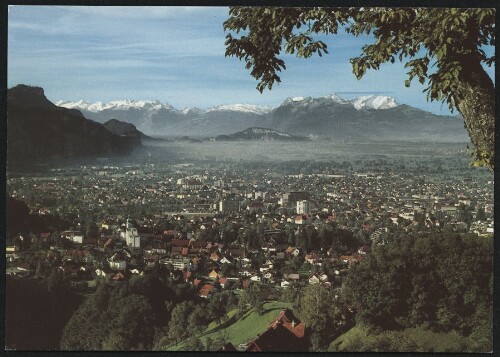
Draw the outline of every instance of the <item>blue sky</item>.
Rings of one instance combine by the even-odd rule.
[[[374,93],[392,96],[399,102],[440,114],[449,114],[447,106],[440,103],[428,103],[422,91],[424,87],[414,80],[410,88],[404,87],[405,71],[402,63],[384,64],[378,71],[370,70],[359,82],[353,74],[349,59],[360,54],[362,45],[372,40],[368,37],[356,37],[344,33],[324,38],[331,54],[305,60],[283,54],[288,69],[281,74],[282,83],[261,94],[255,89],[257,82],[244,67],[244,63],[235,58],[224,58],[224,33],[222,25],[228,14],[228,9],[223,7],[96,7],[74,6],[10,6],[8,14],[8,87],[21,83],[42,86],[50,101],[84,99],[91,102],[123,99],[160,100],[181,109],[192,105],[204,109],[220,104],[243,103],[276,106],[288,97],[303,96],[317,97],[335,93],[347,98]],[[489,68],[488,73],[494,78],[494,68]]]

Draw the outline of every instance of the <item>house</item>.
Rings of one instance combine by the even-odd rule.
[[[303,352],[307,351],[308,345],[306,335],[306,328],[304,324],[297,319],[289,309],[283,309],[275,320],[268,326],[267,330],[252,340],[244,352]]]
[[[189,247],[189,240],[185,239],[172,239],[171,243],[172,245],[172,247]]]
[[[173,246],[171,251],[172,255],[181,255],[182,253],[183,247],[179,246]]]
[[[111,280],[114,281],[122,281],[126,280],[124,272],[120,271],[117,272],[111,275]]]
[[[197,253],[208,250],[207,249],[207,242],[204,240],[197,240],[191,239],[189,242],[189,247],[191,252],[196,254]]]
[[[244,247],[243,248],[239,247],[230,247],[226,249],[225,254],[228,255],[233,258],[244,257],[246,257],[246,251]]]
[[[298,248],[292,247],[288,247],[285,251],[285,255],[288,256],[292,256],[296,257],[297,256],[300,254],[300,250]]]
[[[320,282],[320,280],[318,274],[314,274],[308,279],[310,285],[311,284],[319,284]]]
[[[203,298],[208,298],[212,292],[212,291],[214,288],[214,286],[209,284],[206,284],[202,286],[199,292],[199,296]]]
[[[358,249],[358,254],[362,255],[366,255],[370,250],[370,247],[367,245],[366,245],[362,246],[362,247]]]
[[[79,231],[65,231],[61,233],[62,237],[70,240],[74,242],[75,243],[82,244],[84,239],[84,234]]]
[[[126,268],[125,254],[121,252],[117,252],[119,253],[112,254],[114,255],[108,259],[108,262],[111,269],[116,270],[125,270]]]
[[[284,280],[286,281],[281,281],[280,286],[280,287],[285,288],[289,286],[290,285],[290,281],[288,281]]]
[[[130,269],[130,273],[132,274],[136,274],[142,276],[144,275],[144,271],[142,269],[134,268],[132,269]]]
[[[311,275],[308,281],[309,281],[309,284],[318,284],[322,283],[327,282],[329,278],[328,277],[326,274],[315,273]]]
[[[80,267],[76,262],[69,260],[64,262],[60,267],[59,265],[59,270],[61,270],[66,277],[76,277],[79,271]]]
[[[263,274],[263,277],[266,279],[271,280],[273,276],[273,274],[271,272],[267,271],[267,272]]]
[[[225,276],[224,278],[220,278],[218,281],[221,287],[224,289],[227,283],[227,279],[228,280]]]
[[[255,274],[256,275],[252,275],[250,278],[250,280],[255,281],[261,281],[261,277],[259,275]]]
[[[111,276],[111,272],[112,272],[110,268],[108,267],[105,267],[101,268],[97,268],[95,271],[96,276],[102,278],[106,278],[110,276]]]
[[[174,269],[179,270],[183,270],[187,268],[190,263],[190,259],[186,258],[164,258],[159,260],[159,263],[165,265],[172,265]]]
[[[211,260],[215,261],[219,261],[221,258],[220,254],[215,251],[211,253],[210,258]]]
[[[219,275],[215,270],[212,270],[209,274],[209,276],[210,278],[215,280],[216,279],[220,276]]]
[[[322,260],[322,256],[319,254],[306,254],[304,257],[305,261],[311,264],[317,265],[321,265]]]
[[[237,273],[242,276],[247,277],[251,276],[253,274],[248,270],[242,270]]]
[[[360,262],[364,259],[364,256],[360,255],[353,255],[349,256],[341,256],[340,258],[344,263],[348,263],[350,268],[353,264]]]
[[[27,263],[28,262],[24,262],[17,265],[17,269],[21,271],[30,272],[33,270],[31,264]]]
[[[236,352],[237,350],[231,342],[228,342],[217,350],[219,352]]]
[[[299,281],[300,279],[300,275],[297,273],[294,273],[290,274],[283,274],[283,278],[284,280]]]

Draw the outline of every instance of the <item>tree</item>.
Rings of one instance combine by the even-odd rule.
[[[409,70],[405,85],[409,87],[413,78],[426,85],[427,99],[446,102],[451,110],[457,109],[463,118],[474,148],[472,153],[475,166],[484,166],[494,170],[495,86],[483,68],[483,64],[490,66],[495,63],[495,56],[488,57],[483,46],[495,46],[495,9],[419,8],[339,8],[297,7],[293,8],[273,7],[230,7],[229,17],[224,23],[224,30],[236,33],[236,37],[229,32],[226,36],[226,56],[233,56],[245,60],[247,69],[251,69],[251,75],[259,81],[257,88],[261,93],[265,88],[271,89],[274,83],[281,81],[277,73],[286,69],[285,62],[277,56],[283,52],[305,58],[328,53],[326,44],[312,36],[319,34],[335,34],[342,29],[353,35],[372,34],[376,39],[375,43],[362,46],[362,56],[350,59],[356,79],[361,79],[368,69],[378,69],[381,64],[388,62],[394,63],[398,58]]]
[[[345,298],[351,302],[356,310],[356,319],[363,324],[385,329],[414,328],[424,326],[440,332],[456,331],[466,336],[483,324],[488,311],[492,311],[493,296],[492,291],[492,257],[493,241],[472,235],[440,234],[424,234],[414,237],[408,236],[396,239],[383,246],[379,246],[361,262],[352,267],[342,288]]]
[[[484,206],[483,208],[482,206],[477,209],[476,218],[477,221],[484,221],[486,219],[486,215],[485,213]]]
[[[298,312],[302,322],[312,330],[311,343],[313,351],[318,351],[323,349],[336,337],[339,330],[344,326],[346,322],[344,318],[348,313],[343,304],[335,298],[335,295],[332,290],[316,285],[309,285],[300,291]]]

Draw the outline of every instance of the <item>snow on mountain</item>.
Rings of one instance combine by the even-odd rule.
[[[57,106],[64,107],[70,109],[74,109],[83,110],[91,112],[98,112],[106,110],[128,110],[132,109],[149,110],[158,110],[163,109],[172,110],[173,108],[170,104],[166,103],[162,103],[157,100],[152,101],[136,100],[124,99],[126,100],[119,100],[111,101],[107,103],[103,103],[99,101],[94,103],[82,100],[76,102],[64,101],[58,101],[55,103]]]
[[[261,115],[264,115],[268,113],[272,110],[270,107],[266,106],[262,106],[247,104],[232,104],[230,105],[219,105],[207,110],[207,112],[218,111],[230,111],[250,113]]]
[[[69,109],[84,109],[91,105],[92,103],[89,102],[84,100],[80,100],[76,102],[66,101],[61,100],[56,102],[55,101],[55,105],[61,107],[63,107]]]
[[[290,103],[294,103],[307,104],[313,98],[309,97],[297,96],[299,97],[290,97],[285,100],[281,105],[285,105]]]
[[[357,110],[366,109],[386,109],[393,108],[399,105],[394,98],[385,96],[377,95],[372,95],[368,96],[363,96],[357,97],[349,101]]]
[[[204,111],[196,107],[187,107],[179,111],[183,114],[202,114]]]
[[[334,93],[330,95],[322,97],[316,99],[324,99],[331,100],[336,103],[341,104],[350,104],[354,106],[357,110],[364,109],[387,109],[395,107],[399,105],[394,98],[385,96],[378,95],[362,96],[349,100],[341,97]],[[289,97],[280,105],[282,106],[293,103],[295,106],[300,105],[304,106],[314,102],[317,100],[310,97]]]
[[[341,97],[334,93],[332,94],[324,97],[324,98],[333,100],[335,102],[341,104],[347,104],[350,102],[346,99]]]
[[[105,103],[99,101],[94,103],[83,100],[74,102],[61,100],[54,103],[58,106],[70,109],[76,109],[94,113],[98,113],[107,110],[117,110],[121,111],[132,110],[158,111],[162,109],[178,111],[174,107],[167,103],[162,103],[158,100],[150,101],[125,99],[112,101]],[[399,105],[394,98],[380,95],[361,96],[350,100],[341,97],[336,94],[332,94],[321,98],[329,99],[338,104],[352,104],[357,110],[366,109],[387,109],[395,107]],[[200,114],[218,111],[250,113],[260,115],[265,115],[274,110],[268,106],[263,106],[247,104],[228,104],[215,106],[205,111],[195,107],[187,107],[178,112],[184,114]],[[280,106],[292,103],[295,105],[307,105],[313,101],[313,98],[300,96],[287,98]]]

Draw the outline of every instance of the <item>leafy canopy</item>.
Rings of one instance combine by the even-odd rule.
[[[343,28],[348,33],[358,36],[364,34],[372,34],[376,39],[375,43],[363,45],[361,55],[350,60],[355,76],[361,79],[368,69],[378,69],[382,63],[389,62],[402,61],[409,70],[405,83],[408,87],[413,78],[417,78],[422,84],[428,81],[428,85],[425,89],[429,99],[446,101],[452,110],[457,106],[460,100],[455,94],[460,85],[461,55],[474,54],[479,62],[483,62],[490,66],[495,63],[495,56],[488,57],[481,47],[488,45],[495,46],[495,9],[391,8],[305,8],[231,7],[229,11],[230,16],[224,23],[224,29],[242,35],[235,37],[231,32],[226,35],[226,56],[233,56],[245,60],[247,69],[251,69],[251,75],[259,81],[257,88],[261,93],[266,88],[271,89],[274,83],[281,81],[277,73],[286,69],[285,62],[277,56],[281,53],[295,54],[299,57],[308,58],[315,54],[321,56],[328,52],[326,43],[313,37],[317,34],[335,34]],[[435,62],[436,71],[429,73],[429,65]]]
[[[226,34],[226,56],[234,56],[246,62],[246,68],[251,70],[251,75],[258,80],[257,88],[261,93],[266,88],[271,89],[274,83],[281,81],[278,73],[286,69],[285,62],[279,56],[282,52],[308,58],[315,54],[321,56],[328,52],[326,43],[314,37],[319,34],[334,34],[343,29],[352,35],[372,34],[376,42],[362,46],[362,54],[350,60],[355,75],[359,80],[370,69],[378,69],[382,63],[399,61],[404,62],[408,70],[405,85],[409,86],[414,78],[426,86],[424,90],[429,101],[437,100],[448,104],[450,110],[458,109],[462,116],[474,147],[471,152],[475,166],[487,166],[491,171],[494,167],[494,149],[495,103],[494,84],[482,67],[494,65],[496,56],[488,56],[483,49],[487,46],[495,46],[495,9],[481,8],[462,9],[450,8],[339,8],[305,7],[288,8],[272,7],[230,7],[229,17],[224,23]]]

